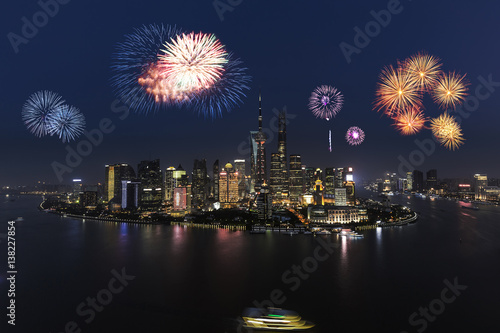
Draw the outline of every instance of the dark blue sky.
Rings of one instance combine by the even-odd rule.
[[[87,184],[103,180],[105,163],[129,162],[136,168],[139,161],[150,158],[161,158],[162,169],[180,164],[191,171],[194,158],[207,158],[209,165],[217,158],[223,161],[250,157],[241,155],[238,147],[257,126],[258,92],[262,88],[264,126],[269,127],[273,109],[285,107],[294,117],[288,125],[288,152],[301,154],[305,165],[320,167],[352,165],[361,177],[377,177],[385,170],[398,170],[400,155],[407,159],[418,146],[413,141],[431,138],[429,130],[412,137],[402,137],[393,129],[390,120],[371,110],[377,77],[382,67],[423,50],[441,58],[445,69],[467,73],[472,95],[479,84],[479,75],[500,82],[499,60],[500,46],[495,37],[500,29],[500,2],[490,2],[407,0],[401,1],[401,13],[392,16],[391,22],[347,63],[339,47],[340,42],[354,44],[354,27],[364,28],[373,18],[369,12],[386,9],[390,1],[304,1],[288,2],[244,0],[221,20],[210,1],[72,1],[59,7],[59,12],[15,53],[7,36],[11,32],[21,35],[22,17],[32,18],[41,9],[37,2],[25,0],[6,3],[1,13],[2,55],[0,70],[2,74],[0,138],[0,185],[30,184],[37,180],[59,183],[50,165],[54,161],[65,163],[66,145],[54,137],[37,138],[27,131],[21,119],[21,107],[30,94],[45,89],[60,93],[68,103],[80,108],[87,120],[87,130],[96,128],[101,118],[110,118],[116,127],[72,172],[64,175],[65,180],[82,177]],[[250,91],[242,106],[220,119],[206,120],[190,112],[173,109],[146,116],[132,114],[122,121],[110,108],[115,97],[110,86],[110,62],[115,45],[136,27],[152,23],[175,24],[185,30],[215,33],[225,46],[243,60],[253,78]],[[462,122],[466,143],[458,151],[450,152],[440,146],[415,167],[420,170],[437,169],[439,178],[468,176],[478,172],[500,177],[499,130],[500,86],[490,97],[480,101],[479,108]],[[321,84],[334,85],[344,93],[345,105],[336,118],[329,122],[316,119],[306,107],[312,89]],[[349,147],[344,138],[347,128],[355,125],[365,130],[367,140],[358,147]],[[436,116],[441,111],[426,96],[427,115]],[[328,129],[333,131],[333,153],[328,152]],[[268,147],[268,154],[277,150],[276,137]]]

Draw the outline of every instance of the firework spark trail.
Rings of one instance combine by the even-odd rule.
[[[246,96],[244,90],[251,90],[248,85],[251,81],[251,77],[246,74],[247,68],[241,67],[242,63],[241,59],[233,59],[233,54],[228,54],[228,61],[224,67],[224,71],[220,79],[210,88],[195,95],[192,107],[197,114],[203,114],[205,118],[209,116],[215,118],[222,115],[223,110],[229,112],[242,103],[242,98]]]
[[[442,73],[441,69],[442,65],[439,58],[433,56],[426,53],[418,53],[406,59],[401,65],[404,71],[409,77],[413,84],[414,84],[420,89],[426,91],[431,91],[431,89],[435,87],[438,81],[439,77]]]
[[[421,107],[422,103],[421,99],[422,94],[414,80],[401,68],[394,69],[391,65],[384,68],[380,75],[380,80],[377,84],[376,96],[373,108],[379,111],[383,111],[386,115],[391,116],[395,113],[410,107]]]
[[[78,108],[67,105],[62,105],[54,110],[49,116],[50,120],[49,133],[52,135],[57,135],[64,143],[69,141],[74,140],[78,137],[84,132],[86,123],[85,118]]]
[[[448,149],[453,150],[458,149],[462,145],[465,140],[463,136],[462,131],[460,125],[456,122],[455,118],[445,113],[438,117],[431,119],[430,129],[439,142]]]
[[[329,152],[332,152],[332,143],[331,134],[331,130],[329,130]]]
[[[399,131],[403,135],[412,135],[417,133],[424,128],[425,124],[428,119],[425,116],[422,110],[416,107],[403,111],[398,113],[397,113],[393,120],[395,121],[394,125]]]
[[[24,122],[28,129],[34,134],[39,137],[49,134],[50,120],[50,116],[54,111],[54,110],[63,105],[64,101],[60,95],[50,91],[38,91],[30,96],[23,106],[21,114]]]
[[[351,145],[358,145],[362,143],[364,141],[365,137],[364,131],[359,128],[360,127],[353,126],[348,129],[346,135],[346,141]]]
[[[124,41],[117,44],[116,51],[113,57],[113,63],[111,67],[114,73],[112,79],[112,85],[118,97],[136,112],[142,112],[147,113],[151,111],[157,111],[161,106],[165,107],[179,104],[190,99],[185,96],[179,97],[178,91],[164,81],[164,77],[160,75],[157,67],[158,55],[162,47],[163,43],[182,33],[182,31],[174,26],[154,25],[149,25],[134,30],[132,34],[126,35]]]
[[[223,66],[227,61],[227,53],[224,47],[217,38],[213,34],[195,33],[178,35],[176,39],[172,38],[170,43],[165,43],[162,52],[159,56],[159,65],[162,70],[162,74],[166,76],[168,80],[171,80],[172,84],[180,90],[195,91],[202,89],[208,89],[220,78],[224,70]]]
[[[316,88],[312,93],[309,99],[309,108],[316,117],[328,120],[335,116],[341,109],[343,105],[344,100],[343,96],[340,91],[333,87],[327,85],[323,85]]]
[[[438,82],[433,91],[433,98],[436,103],[443,109],[453,108],[454,109],[464,101],[468,90],[467,86],[469,85],[468,81],[465,79],[465,75],[462,76],[454,72],[451,72],[446,74],[442,74],[439,78]]]

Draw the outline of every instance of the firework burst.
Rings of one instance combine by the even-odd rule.
[[[48,91],[39,91],[30,96],[23,106],[22,111],[22,118],[29,131],[39,137],[49,134],[50,120],[50,116],[58,107],[62,106],[65,101],[56,93]]]
[[[210,88],[216,81],[220,79],[224,69],[224,64],[227,63],[227,53],[224,47],[216,37],[212,34],[198,33],[190,33],[188,34],[183,34],[171,39],[171,43],[165,43],[162,52],[159,56],[160,62],[159,64],[163,74],[171,81],[174,86],[181,90],[190,91]]]
[[[390,117],[395,113],[411,107],[419,107],[422,105],[421,98],[421,93],[417,84],[402,68],[393,69],[393,66],[388,66],[383,69],[380,75],[380,81],[377,85],[376,96],[373,108],[379,111],[381,110]]]
[[[461,145],[463,144],[464,140],[462,132],[461,127],[456,121],[454,117],[450,116],[446,112],[438,117],[431,120],[430,128],[433,134],[439,141],[443,145],[448,149],[453,150],[457,149]]]
[[[126,35],[124,41],[117,44],[116,51],[113,57],[113,63],[111,67],[114,73],[111,80],[113,87],[118,98],[136,112],[145,112],[156,111],[161,107],[176,105],[190,100],[190,96],[181,93],[166,81],[166,77],[160,73],[158,65],[158,56],[164,42],[170,40],[181,33],[182,31],[176,27],[160,25],[149,25],[134,30],[132,34]]]
[[[418,53],[410,57],[403,62],[402,67],[404,71],[409,77],[413,84],[415,84],[418,88],[429,92],[433,87],[435,87],[441,74],[441,69],[442,65],[439,58],[433,56],[425,53]]]
[[[312,93],[309,99],[309,108],[316,117],[328,120],[335,116],[341,109],[344,101],[343,96],[340,91],[333,87],[327,85],[323,85],[316,88]]]
[[[451,73],[441,75],[433,91],[433,98],[436,103],[443,109],[451,108],[455,109],[457,105],[461,104],[464,100],[467,95],[468,86],[469,84],[465,78],[465,75],[462,76],[453,72],[449,72]]]
[[[240,67],[243,62],[239,59],[233,59],[232,54],[228,54],[228,61],[224,66],[224,70],[220,79],[209,88],[195,95],[192,105],[193,110],[199,114],[203,114],[205,118],[209,116],[215,118],[222,115],[224,110],[228,112],[242,103],[242,98],[246,96],[244,91],[250,89],[248,85],[252,78],[246,74],[246,68]]]
[[[364,131],[359,128],[360,127],[353,126],[348,129],[346,134],[346,138],[347,142],[351,145],[358,145],[362,143],[364,141],[365,137]]]
[[[68,142],[74,140],[82,134],[85,128],[85,118],[79,109],[72,106],[66,105],[62,105],[54,110],[49,116],[50,120],[49,133],[52,135],[57,135],[64,142]]]
[[[417,133],[424,127],[427,120],[429,120],[425,116],[422,110],[416,107],[415,108],[411,108],[398,113],[394,118],[394,125],[399,131],[403,135],[412,135]]]

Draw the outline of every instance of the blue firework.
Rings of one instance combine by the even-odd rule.
[[[241,67],[242,61],[234,58],[232,54],[229,54],[228,61],[224,66],[224,70],[220,79],[209,89],[202,91],[195,95],[192,107],[199,115],[203,114],[205,118],[209,117],[216,118],[222,116],[223,111],[229,112],[242,103],[242,98],[246,96],[244,91],[250,89],[248,85],[251,81],[251,77],[246,74],[247,68]]]
[[[53,111],[49,116],[49,133],[52,135],[57,135],[63,142],[67,142],[74,140],[82,134],[85,129],[86,124],[84,115],[80,111],[78,108],[72,106],[66,105],[62,105]]]
[[[116,51],[113,57],[113,62],[111,67],[114,72],[111,83],[119,99],[120,99],[136,112],[144,112],[157,111],[160,106],[165,106],[172,105],[173,100],[160,94],[155,94],[151,92],[155,87],[139,84],[139,80],[145,80],[142,82],[154,81],[159,84],[155,79],[157,72],[156,67],[158,60],[158,55],[165,42],[170,40],[182,32],[182,31],[174,26],[167,26],[154,24],[135,29],[133,33],[125,36],[125,41],[117,44]]]
[[[49,91],[38,91],[29,97],[23,106],[21,114],[23,122],[24,122],[30,132],[39,137],[49,134],[50,120],[50,116],[56,109],[64,104],[64,101],[61,96],[56,93]]]

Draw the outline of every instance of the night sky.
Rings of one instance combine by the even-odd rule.
[[[391,120],[372,110],[375,87],[380,69],[422,50],[441,58],[445,69],[466,73],[471,84],[469,92],[474,96],[480,76],[500,83],[499,59],[500,45],[496,37],[500,29],[500,3],[491,1],[478,3],[467,1],[403,0],[398,7],[401,13],[392,15],[391,22],[347,63],[339,45],[342,41],[354,45],[355,27],[365,28],[366,23],[374,20],[370,12],[385,9],[391,1],[282,1],[244,0],[231,11],[225,11],[222,22],[211,1],[88,1],[73,0],[59,7],[59,12],[15,53],[7,36],[11,32],[21,35],[22,17],[32,18],[41,9],[36,0],[7,2],[1,11],[2,55],[0,69],[2,73],[0,139],[0,185],[29,185],[39,180],[55,184],[59,182],[51,167],[53,161],[64,163],[67,145],[55,137],[37,138],[27,130],[21,119],[21,108],[27,98],[37,90],[49,90],[59,93],[69,103],[79,108],[87,119],[87,131],[96,128],[102,118],[110,118],[116,127],[72,172],[64,174],[64,183],[78,177],[88,184],[104,181],[104,164],[127,162],[137,168],[138,161],[160,157],[162,169],[180,164],[190,172],[195,158],[206,158],[209,166],[217,159],[224,162],[238,158],[249,158],[238,146],[248,138],[249,131],[257,129],[259,87],[262,91],[264,127],[268,127],[273,114],[272,110],[286,108],[291,118],[288,125],[288,154],[302,154],[303,164],[320,168],[351,166],[355,167],[355,179],[379,177],[385,170],[398,171],[400,155],[407,159],[418,146],[413,141],[432,138],[428,129],[415,136],[401,137],[392,126]],[[131,114],[123,121],[110,108],[115,98],[110,84],[112,55],[117,44],[136,27],[151,23],[175,25],[189,31],[214,33],[228,49],[243,60],[252,78],[251,88],[242,106],[218,119],[205,119],[190,111],[170,109],[147,115]],[[466,142],[458,151],[449,151],[439,146],[416,168],[425,171],[436,167],[439,178],[468,177],[475,173],[486,173],[491,177],[499,176],[500,157],[498,146],[500,139],[500,86],[489,97],[480,101],[479,107],[461,122]],[[308,99],[315,86],[330,84],[341,90],[345,98],[345,104],[338,116],[329,122],[315,118],[307,107]],[[365,142],[357,147],[350,147],[343,138],[349,126],[358,126],[366,132]],[[427,94],[424,100],[427,115],[436,116],[441,113]],[[277,150],[277,135],[267,146],[268,157]],[[333,153],[328,152],[328,129],[333,132]],[[70,144],[74,149],[79,140]]]

